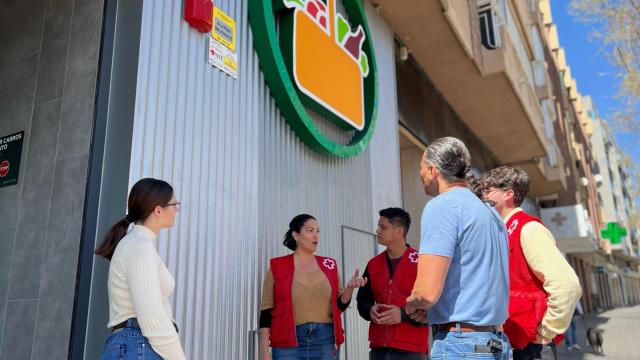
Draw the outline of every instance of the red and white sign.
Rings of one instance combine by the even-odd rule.
[[[6,176],[9,172],[10,168],[10,165],[9,161],[5,160],[0,163],[0,178],[2,178]]]

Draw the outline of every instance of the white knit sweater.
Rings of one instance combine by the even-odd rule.
[[[109,267],[108,286],[110,317],[108,326],[112,327],[130,318],[137,318],[143,335],[148,339],[152,347],[163,359],[178,360],[186,359],[177,333],[173,325],[171,305],[168,299],[175,287],[174,279],[157,252],[155,244],[156,235],[146,227],[139,225],[134,225],[133,229],[120,241],[116,248]]]

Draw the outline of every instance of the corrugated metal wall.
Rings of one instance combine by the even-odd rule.
[[[373,189],[373,176],[393,187],[399,184],[399,164],[397,173],[375,162],[370,149],[352,159],[323,158],[310,151],[293,133],[281,117],[265,83],[253,49],[247,14],[247,0],[217,0],[216,5],[236,20],[239,70],[237,81],[212,68],[207,61],[207,37],[188,27],[182,18],[183,11],[181,1],[144,1],[130,184],[147,175],[165,179],[174,185],[178,199],[184,204],[175,227],[159,236],[159,251],[176,279],[176,294],[173,301],[176,318],[181,328],[181,338],[189,359],[244,359],[256,356],[257,337],[251,332],[257,328],[257,316],[263,277],[270,257],[287,253],[281,242],[291,217],[304,211],[318,217],[322,231],[319,254],[343,260],[341,225],[373,232],[374,193],[384,191],[389,194],[375,196],[376,207],[382,201],[400,203],[400,188]],[[372,140],[373,149],[399,161],[395,100],[380,96],[379,127],[390,132],[391,141],[384,137]],[[380,72],[393,72],[393,38],[386,27],[380,28],[371,23],[372,32],[376,40],[376,51],[390,51],[379,62]],[[367,324],[352,322],[353,332],[365,332]],[[369,14],[375,14],[367,3]]]
[[[373,204],[372,211],[373,224],[377,224],[379,210],[391,206],[402,206],[401,162],[399,148],[398,111],[397,104],[396,69],[394,46],[394,35],[392,31],[377,13],[375,9],[367,3],[365,8],[371,34],[375,42],[374,47],[378,69],[379,97],[379,104],[376,128],[369,145],[371,168],[371,179],[373,192],[372,197]]]

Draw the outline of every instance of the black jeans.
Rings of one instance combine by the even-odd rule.
[[[375,348],[370,350],[369,357],[370,360],[427,360],[427,354],[423,353],[419,353],[390,348]]]
[[[552,343],[545,345],[537,344],[533,343],[529,343],[525,348],[521,349],[513,349],[513,360],[557,360],[557,350],[556,345]]]

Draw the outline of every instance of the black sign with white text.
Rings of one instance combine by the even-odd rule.
[[[6,136],[0,137],[0,188],[7,186],[14,185],[18,183],[19,170],[20,166],[20,161],[24,136],[24,131],[16,133]]]

